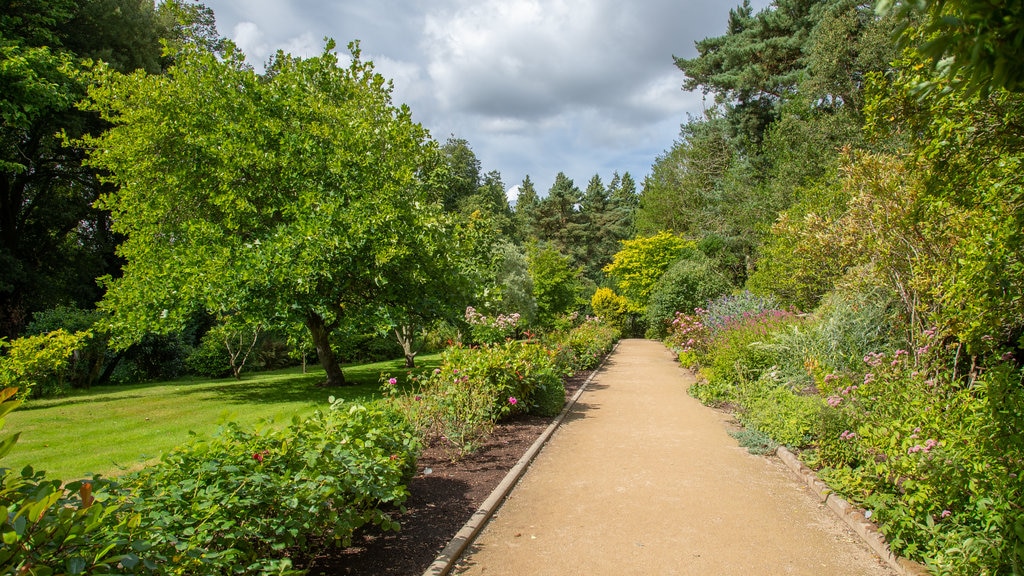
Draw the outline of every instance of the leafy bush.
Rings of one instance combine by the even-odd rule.
[[[87,310],[66,306],[59,306],[50,309],[34,313],[32,322],[25,328],[24,336],[43,335],[59,329],[69,333],[89,332],[92,336],[75,350],[66,374],[67,383],[73,388],[88,388],[98,382],[104,369],[114,358],[109,353],[109,333],[101,324],[106,315],[98,310]]]
[[[595,315],[607,324],[616,328],[622,331],[625,327],[629,312],[627,300],[608,288],[597,288],[591,298],[591,307]]]
[[[519,313],[501,314],[491,317],[485,316],[471,306],[466,308],[465,319],[470,327],[473,342],[479,344],[492,344],[501,342],[514,337],[518,331],[521,317]]]
[[[571,373],[582,370],[589,370],[595,368],[600,362],[612,349],[620,337],[620,333],[618,329],[605,323],[601,319],[593,317],[587,317],[583,323],[564,332],[560,331],[550,333],[543,339],[547,344],[556,350],[559,363],[564,365],[567,372]]]
[[[408,393],[397,390],[397,380],[384,375],[385,391],[418,427],[422,436],[440,439],[452,448],[453,457],[470,453],[490,434],[495,423],[508,416],[527,413],[550,415],[557,398],[557,413],[564,403],[564,386],[561,379],[567,374],[556,362],[556,353],[535,342],[508,341],[504,343],[471,348],[460,346],[451,347],[443,353],[441,366],[425,379],[417,380]]]
[[[740,419],[743,424],[760,430],[778,444],[794,447],[808,446],[812,441],[823,404],[818,394],[802,394],[780,379],[777,372],[769,370],[756,379],[741,383],[737,392]]]
[[[697,308],[707,305],[709,301],[729,291],[730,287],[729,282],[712,261],[702,255],[698,257],[683,258],[672,265],[656,283],[650,295],[646,310],[647,335],[653,338],[664,338],[674,315],[679,311],[690,315]]]
[[[946,345],[930,329],[916,350],[867,354],[859,374],[831,378],[828,393],[829,416],[823,420],[817,458],[836,489],[873,511],[894,550],[929,563],[939,573],[970,574],[1008,574],[1024,560],[1024,539],[1020,532],[1024,522],[1024,491],[1017,476],[1024,461],[1024,398],[1019,367],[1002,359],[965,378],[954,373],[960,344]]]
[[[759,313],[745,312],[738,316],[730,316],[714,330],[709,346],[700,359],[700,373],[704,381],[691,387],[691,393],[701,400],[716,403],[733,402],[737,400],[737,392],[740,385],[760,378],[761,374],[777,364],[778,354],[769,344],[777,331],[783,326],[796,322],[797,318],[792,314],[777,310],[765,310]],[[705,325],[716,319],[705,318]]]
[[[211,330],[203,336],[198,346],[194,348],[184,360],[185,364],[191,373],[210,378],[218,378],[225,377],[231,374],[231,369],[228,359],[228,354],[223,342],[215,331]]]
[[[164,456],[160,463],[122,479],[121,487],[126,506],[136,517],[130,536],[147,540],[146,556],[174,573],[228,574],[233,573],[277,572],[290,567],[285,551],[296,546],[313,555],[317,547],[350,543],[354,530],[369,523],[391,531],[399,528],[385,510],[403,502],[408,495],[404,484],[413,474],[419,446],[414,430],[401,416],[381,403],[351,404],[335,401],[329,410],[294,422],[283,430],[248,430],[230,423],[211,439],[195,438]]]
[[[0,551],[0,573],[81,574],[134,573],[188,574],[291,573],[290,551],[300,547],[305,555],[315,555],[319,547],[349,544],[354,530],[371,522],[386,530],[399,528],[385,511],[402,503],[408,494],[404,485],[414,472],[419,443],[411,425],[381,402],[364,405],[333,402],[331,408],[282,429],[252,431],[231,423],[212,439],[195,438],[165,456],[159,464],[123,478],[120,484],[99,478],[65,485],[27,467],[19,474],[0,468],[0,505],[7,511],[1,524],[5,546]]]
[[[92,335],[89,331],[69,333],[62,328],[42,335],[26,336],[7,343],[0,339],[0,349],[7,348],[5,356],[0,356],[0,386],[18,388],[20,398],[36,398],[59,395],[65,393],[68,387],[68,376],[71,370],[72,355],[87,344]]]
[[[117,516],[120,504],[103,502],[110,496],[108,489],[116,485],[99,478],[62,485],[60,480],[46,478],[45,473],[26,466],[20,473],[0,467],[0,504],[6,511],[0,529],[3,533],[4,545],[0,552],[0,571],[5,574],[88,574],[133,573],[135,568],[143,568],[128,541],[121,537],[116,528],[121,521]]]

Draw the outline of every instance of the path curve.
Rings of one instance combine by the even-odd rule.
[[[777,460],[750,455],[728,435],[730,416],[701,405],[685,392],[694,379],[661,343],[644,340],[623,340],[491,521],[458,563],[455,574],[524,576],[559,575],[809,575],[890,576],[894,573]]]

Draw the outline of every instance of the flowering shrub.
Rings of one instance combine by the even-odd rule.
[[[470,326],[473,342],[480,344],[491,344],[501,342],[507,339],[514,338],[517,332],[521,318],[520,313],[500,314],[494,317],[486,317],[470,305],[465,312],[465,320]]]
[[[567,374],[556,362],[556,352],[535,342],[508,341],[504,343],[473,348],[458,346],[450,348],[443,353],[441,366],[429,376],[416,382],[411,391],[399,392],[386,377],[385,394],[414,421],[424,437],[439,439],[451,447],[453,458],[472,452],[491,432],[495,423],[508,416],[527,413],[546,415],[558,414],[564,404],[565,394],[562,378]]]
[[[1024,559],[1024,512],[1024,492],[1018,476],[1024,464],[1024,396],[1017,367],[1000,359],[967,378],[953,376],[958,345],[944,346],[933,330],[927,330],[922,344],[910,350],[866,354],[860,373],[827,376],[828,405],[819,434],[817,458],[823,474],[835,488],[872,511],[895,551],[927,562],[938,573],[973,574],[1008,573]]]
[[[701,318],[712,334],[753,317],[757,317],[763,313],[778,310],[779,306],[772,298],[757,296],[748,291],[744,291],[739,294],[721,297],[709,302],[706,309],[697,308],[694,313]]]
[[[691,349],[700,367],[701,382],[691,387],[691,394],[703,401],[718,404],[735,401],[738,388],[742,383],[757,380],[763,372],[775,365],[778,358],[778,351],[770,346],[771,341],[784,326],[796,325],[800,320],[794,314],[779,310],[768,309],[757,312],[746,311],[736,315],[716,316],[704,310],[700,311],[702,327],[694,324],[689,325],[701,339],[696,339]]]
[[[763,310],[734,314],[701,312],[700,316],[679,316],[669,342],[697,358],[704,380],[690,389],[697,397],[708,402],[733,404],[742,422],[780,443],[811,448],[802,455],[836,491],[870,511],[896,553],[925,562],[934,573],[963,575],[1012,573],[1024,566],[1024,487],[1019,476],[1024,466],[1024,388],[1016,352],[996,349],[1000,340],[980,338],[993,348],[967,360],[962,344],[942,339],[934,328],[915,334],[914,344],[900,346],[881,328],[870,325],[874,310],[844,320],[833,315],[803,323],[790,313]],[[882,344],[883,348],[863,351],[867,342]],[[860,350],[855,362],[850,353]]]
[[[684,366],[693,367],[697,365],[699,356],[707,351],[710,341],[710,332],[699,316],[677,312],[669,327],[668,334],[665,343],[677,354],[680,361]]]
[[[545,343],[559,351],[560,363],[565,364],[568,372],[593,369],[600,363],[601,359],[611,351],[620,336],[620,330],[595,317],[587,316],[581,324],[563,331],[553,331],[546,336]]]
[[[212,439],[195,438],[165,456],[160,463],[124,478],[117,484],[100,479],[63,485],[27,467],[20,475],[3,468],[0,502],[6,509],[3,526],[5,546],[0,552],[0,572],[13,574],[31,566],[33,574],[140,573],[187,574],[288,573],[292,567],[285,550],[300,546],[305,554],[315,555],[318,547],[350,543],[353,531],[369,522],[390,531],[399,528],[385,510],[403,502],[408,494],[404,484],[414,473],[419,444],[413,429],[399,414],[380,403],[347,405],[335,401],[328,412],[319,412],[282,430],[252,431],[231,423]]]
[[[138,519],[130,536],[147,540],[148,556],[162,565],[167,573],[229,574],[241,568],[246,572],[280,571],[291,565],[282,551],[300,545],[305,551],[332,544],[349,545],[354,530],[370,522],[388,531],[399,528],[384,509],[402,503],[408,494],[404,484],[413,474],[419,445],[412,427],[396,412],[382,404],[346,404],[336,400],[327,412],[318,412],[303,421],[297,418],[284,430],[248,430],[230,423],[211,439],[196,438],[164,456],[160,463],[122,479],[123,499]]]

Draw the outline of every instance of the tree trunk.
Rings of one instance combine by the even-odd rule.
[[[321,366],[325,369],[326,377],[325,386],[343,386],[347,384],[336,358],[330,346],[329,337],[330,333],[323,318],[317,314],[310,312],[306,319],[306,325],[310,332]]]
[[[406,368],[415,368],[415,357],[419,351],[414,350],[414,343],[415,331],[411,324],[394,328],[397,340],[403,350]]]

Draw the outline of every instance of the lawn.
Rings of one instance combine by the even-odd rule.
[[[48,477],[70,480],[96,473],[113,476],[141,467],[184,441],[191,433],[210,435],[224,422],[286,424],[296,415],[300,416],[327,406],[329,396],[351,400],[368,400],[379,396],[380,373],[405,374],[404,360],[343,367],[345,376],[353,385],[340,388],[321,388],[316,385],[323,380],[323,371],[316,367],[303,374],[300,367],[271,372],[243,374],[242,380],[185,378],[172,381],[125,386],[97,387],[60,398],[32,401],[8,415],[4,433],[22,432],[19,441],[0,465],[18,470],[29,464],[48,473]],[[440,355],[417,357],[417,370],[430,370],[440,364]]]

